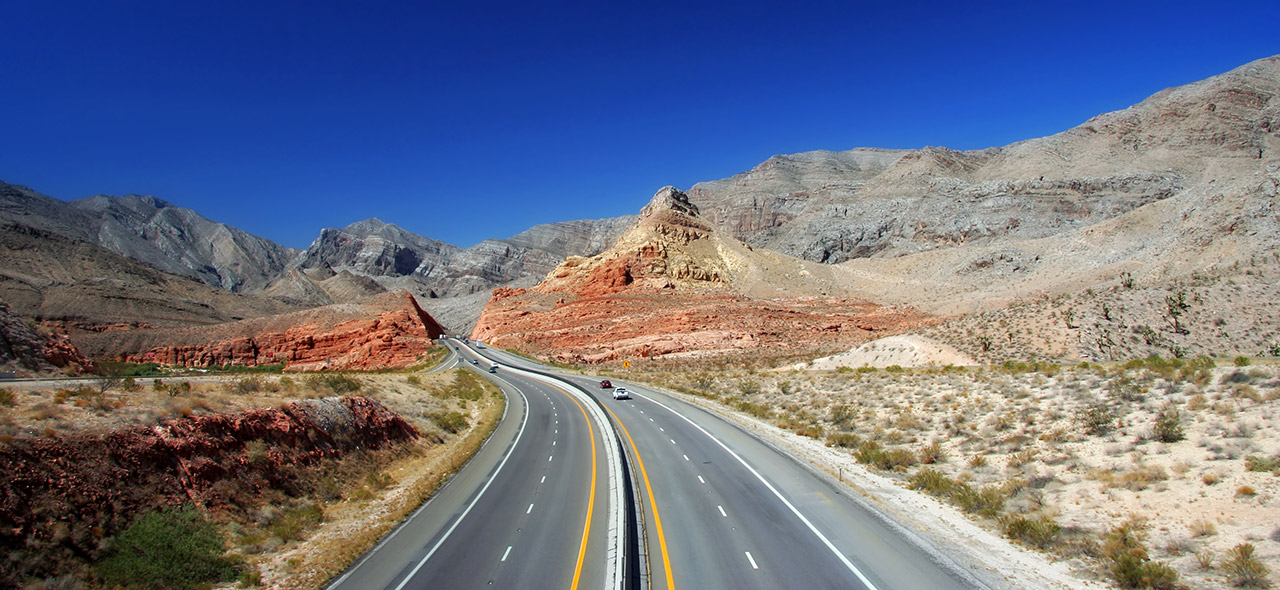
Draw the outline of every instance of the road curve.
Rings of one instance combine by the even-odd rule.
[[[494,374],[480,372],[501,386],[508,399],[507,412],[491,437],[462,470],[417,511],[327,587],[333,590],[380,589],[397,590],[498,587],[502,588],[599,589],[612,582],[610,564],[608,464],[601,449],[600,424],[589,415],[587,403],[550,384],[512,372]],[[464,346],[457,352],[464,361],[470,354]]]
[[[598,397],[623,431],[644,506],[651,588],[663,589],[834,588],[893,589],[952,589],[985,587],[977,578],[957,568],[949,559],[852,497],[847,489],[794,458],[712,413],[667,394],[631,384],[618,383],[632,391],[633,400],[615,400],[591,378],[562,375]],[[530,361],[491,349],[483,352],[506,363],[533,366]]]

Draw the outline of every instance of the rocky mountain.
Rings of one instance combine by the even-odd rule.
[[[0,300],[0,372],[27,375],[64,371],[73,374],[92,369],[92,365],[64,335],[46,333],[25,318],[19,316],[4,302]]]
[[[593,257],[570,257],[533,289],[497,288],[471,336],[486,342],[568,362],[611,362],[647,359],[730,358],[802,355],[824,350],[838,350],[871,339],[873,334],[901,330],[930,320],[906,306],[886,307],[853,298],[849,289],[833,278],[833,268],[771,252],[755,250],[711,227],[683,192],[668,186],[658,192],[626,234],[610,249]]]
[[[12,222],[0,222],[0,297],[20,315],[69,329],[94,331],[129,326],[205,325],[296,310],[303,306],[278,299],[233,292],[208,285],[191,278],[163,272],[95,244]]]
[[[193,278],[210,285],[233,291],[250,292],[260,290],[283,272],[296,251],[221,223],[214,222],[189,209],[178,207],[151,196],[129,195],[122,197],[97,196],[66,203],[37,193],[28,188],[0,182],[0,221],[9,221],[102,246],[112,251],[165,272]]]
[[[291,371],[326,370],[368,370],[407,367],[418,361],[445,331],[428,313],[418,306],[413,296],[405,292],[393,292],[367,298],[357,303],[337,304],[300,311],[200,327],[143,328],[78,336],[77,342],[86,353],[95,358],[108,358],[140,363],[153,362],[174,366],[202,367],[280,365]]]
[[[1274,158],[1276,57],[1261,60],[1208,80],[1161,92],[1126,110],[1097,116],[1078,127],[1053,136],[977,151],[960,151],[931,147],[918,150],[857,149],[843,152],[814,152],[774,157],[746,172],[727,179],[696,184],[688,193],[711,222],[747,243],[815,261],[836,263],[855,258],[890,257],[962,245],[983,245],[1057,235],[1106,221],[1148,204],[1196,189],[1197,185],[1264,168]]]

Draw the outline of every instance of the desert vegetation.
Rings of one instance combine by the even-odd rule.
[[[649,374],[650,381],[817,441],[905,488],[932,496],[1011,540],[1069,562],[1080,575],[1133,589],[1218,586],[1265,587],[1272,583],[1271,571],[1280,565],[1280,434],[1275,423],[1280,407],[1280,366],[1248,359],[1170,358],[1154,356],[1124,363],[1069,365],[1016,361],[985,368],[945,367],[926,369],[843,367],[834,371],[693,371]]]
[[[159,587],[192,588],[233,581],[242,587],[314,588],[342,569],[428,496],[477,449],[502,414],[503,399],[498,391],[467,369],[431,374],[415,369],[374,373],[283,374],[276,372],[244,372],[213,376],[151,377],[149,371],[69,382],[22,382],[0,390],[0,448],[29,446],[32,441],[72,441],[140,426],[146,427],[263,408],[281,408],[298,400],[324,400],[353,395],[376,400],[409,422],[421,435],[410,443],[378,448],[363,448],[301,468],[278,464],[282,451],[267,439],[245,441],[234,451],[246,468],[214,492],[219,501],[190,503],[159,497],[153,504],[129,508],[133,515],[123,522],[86,528],[73,521],[52,530],[74,546],[92,548],[83,555],[49,557],[59,566],[43,575],[14,581],[35,588]],[[280,476],[258,480],[260,472],[280,471]],[[235,482],[246,477],[256,481],[247,487]]]

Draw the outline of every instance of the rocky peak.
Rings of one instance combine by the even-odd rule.
[[[671,186],[665,186],[656,193],[649,203],[641,210],[640,215],[641,219],[649,218],[664,211],[667,211],[696,218],[700,214],[697,206],[690,202],[689,197],[682,191]]]

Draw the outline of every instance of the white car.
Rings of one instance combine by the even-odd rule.
[[[614,400],[627,399],[631,399],[630,395],[626,388],[620,387],[613,390],[612,395]]]

